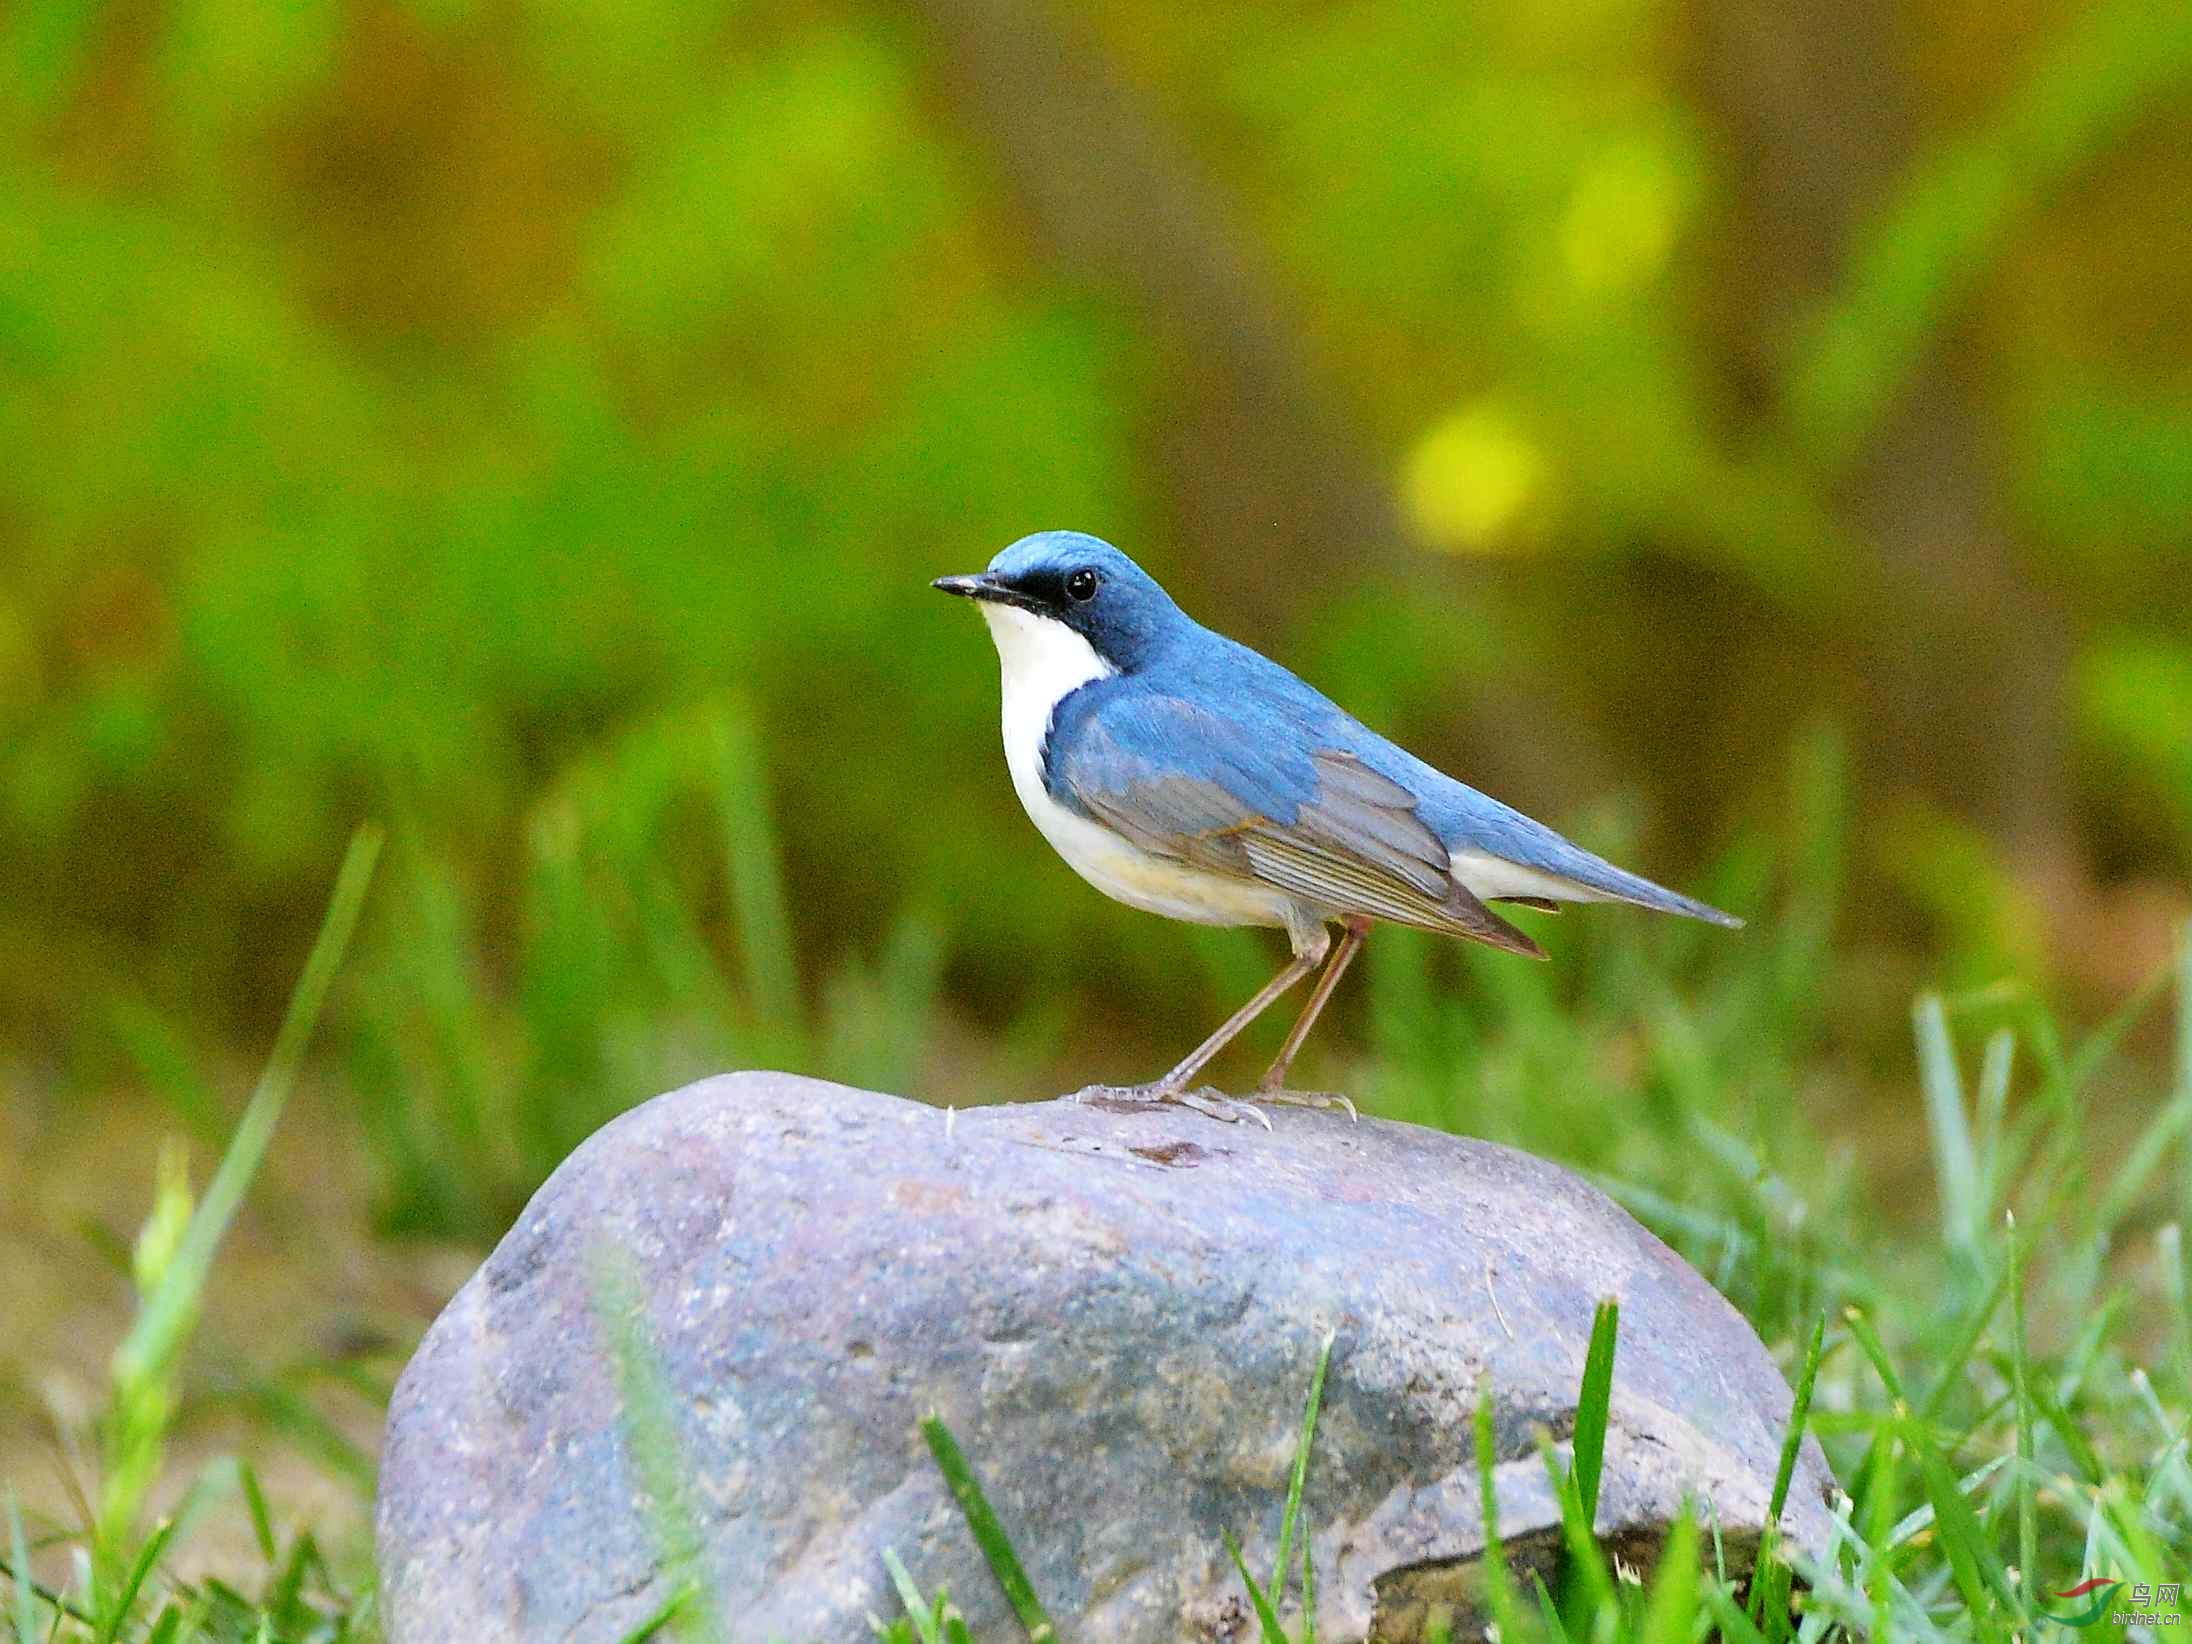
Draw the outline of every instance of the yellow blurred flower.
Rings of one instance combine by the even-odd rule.
[[[1505,407],[1485,400],[1441,420],[1424,435],[1407,458],[1402,483],[1403,504],[1416,529],[1433,544],[1448,551],[1488,553],[1509,551],[1529,545],[1517,524],[1544,492],[1550,467],[1543,451]]]

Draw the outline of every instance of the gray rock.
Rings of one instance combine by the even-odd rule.
[[[1697,1274],[1597,1190],[1550,1164],[1501,1147],[1401,1125],[1293,1109],[1273,1112],[1274,1132],[1181,1110],[1060,1101],[959,1112],[791,1076],[746,1073],[699,1082],[618,1118],[567,1160],[433,1327],[396,1389],[377,1508],[382,1591],[390,1641],[620,1640],[671,1592],[661,1523],[625,1443],[599,1252],[617,1248],[662,1371],[693,1545],[735,1640],[862,1641],[869,1613],[896,1615],[880,1554],[894,1548],[926,1588],[945,1583],[980,1640],[1021,1638],[916,1430],[922,1414],[941,1412],[971,1460],[1065,1639],[1120,1644],[1250,1638],[1252,1626],[1221,1538],[1240,1536],[1253,1569],[1269,1569],[1303,1402],[1322,1338],[1337,1333],[1307,1491],[1323,1638],[1413,1640],[1441,1604],[1469,1630],[1483,1539],[1471,1423],[1480,1385],[1495,1399],[1500,1525],[1519,1561],[1550,1567],[1558,1518],[1537,1445],[1568,1435],[1595,1301],[1618,1296],[1622,1323],[1597,1531],[1634,1563],[1646,1562],[1685,1496],[1717,1518],[1731,1562],[1745,1565],[1765,1514],[1791,1394],[1751,1329]],[[1786,1517],[1792,1540],[1815,1553],[1827,1545],[1829,1470],[1807,1443]]]

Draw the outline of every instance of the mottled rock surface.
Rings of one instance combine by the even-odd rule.
[[[1182,1110],[1052,1102],[960,1112],[795,1077],[744,1073],[696,1083],[619,1118],[573,1154],[438,1321],[400,1382],[389,1418],[377,1527],[391,1641],[619,1640],[667,1595],[658,1536],[626,1449],[599,1294],[600,1249],[621,1248],[668,1385],[702,1563],[737,1640],[863,1641],[867,1613],[896,1614],[879,1553],[894,1547],[927,1588],[945,1582],[981,1640],[1020,1638],[916,1431],[923,1413],[940,1411],[969,1455],[1066,1640],[1143,1644],[1251,1636],[1221,1534],[1238,1534],[1254,1568],[1269,1568],[1303,1399],[1322,1337],[1337,1333],[1306,1499],[1319,1578],[1320,1637],[1416,1640],[1428,1604],[1471,1601],[1482,1538],[1470,1419],[1485,1377],[1496,1401],[1501,1528],[1523,1558],[1550,1559],[1557,1521],[1535,1435],[1567,1437],[1595,1301],[1619,1297],[1622,1325],[1598,1531],[1642,1561],[1687,1493],[1719,1518],[1731,1560],[1747,1561],[1769,1494],[1791,1394],[1750,1328],[1699,1276],[1596,1189],[1552,1165],[1495,1145],[1339,1114],[1279,1109],[1271,1132]],[[1787,1516],[1799,1545],[1824,1546],[1830,1474],[1807,1444]]]

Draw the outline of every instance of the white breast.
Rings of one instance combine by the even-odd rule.
[[[1058,703],[1073,691],[1115,672],[1082,636],[1064,624],[1014,606],[985,601],[980,607],[990,627],[1001,661],[1003,742],[1013,787],[1031,821],[1071,867],[1098,890],[1129,905],[1184,921],[1206,924],[1287,926],[1300,921],[1290,898],[1276,889],[1208,874],[1147,853],[1110,829],[1073,813],[1053,800],[1043,782],[1042,750]]]

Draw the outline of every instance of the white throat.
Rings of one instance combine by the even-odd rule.
[[[1074,690],[1117,673],[1084,638],[1061,622],[1015,607],[987,601],[982,606],[1001,660],[1003,740],[1013,788],[1032,822],[1074,870],[1104,893],[1126,904],[1177,919],[1212,925],[1265,925],[1314,929],[1313,918],[1282,890],[1245,880],[1224,878],[1145,851],[1105,825],[1075,813],[1053,799],[1043,783],[1043,749],[1057,705]]]
[[[980,607],[992,634],[1001,662],[1003,740],[1010,773],[1017,796],[1037,822],[1052,804],[1042,782],[1042,751],[1057,703],[1080,686],[1116,673],[1082,635],[1057,620],[998,602],[984,602]]]

